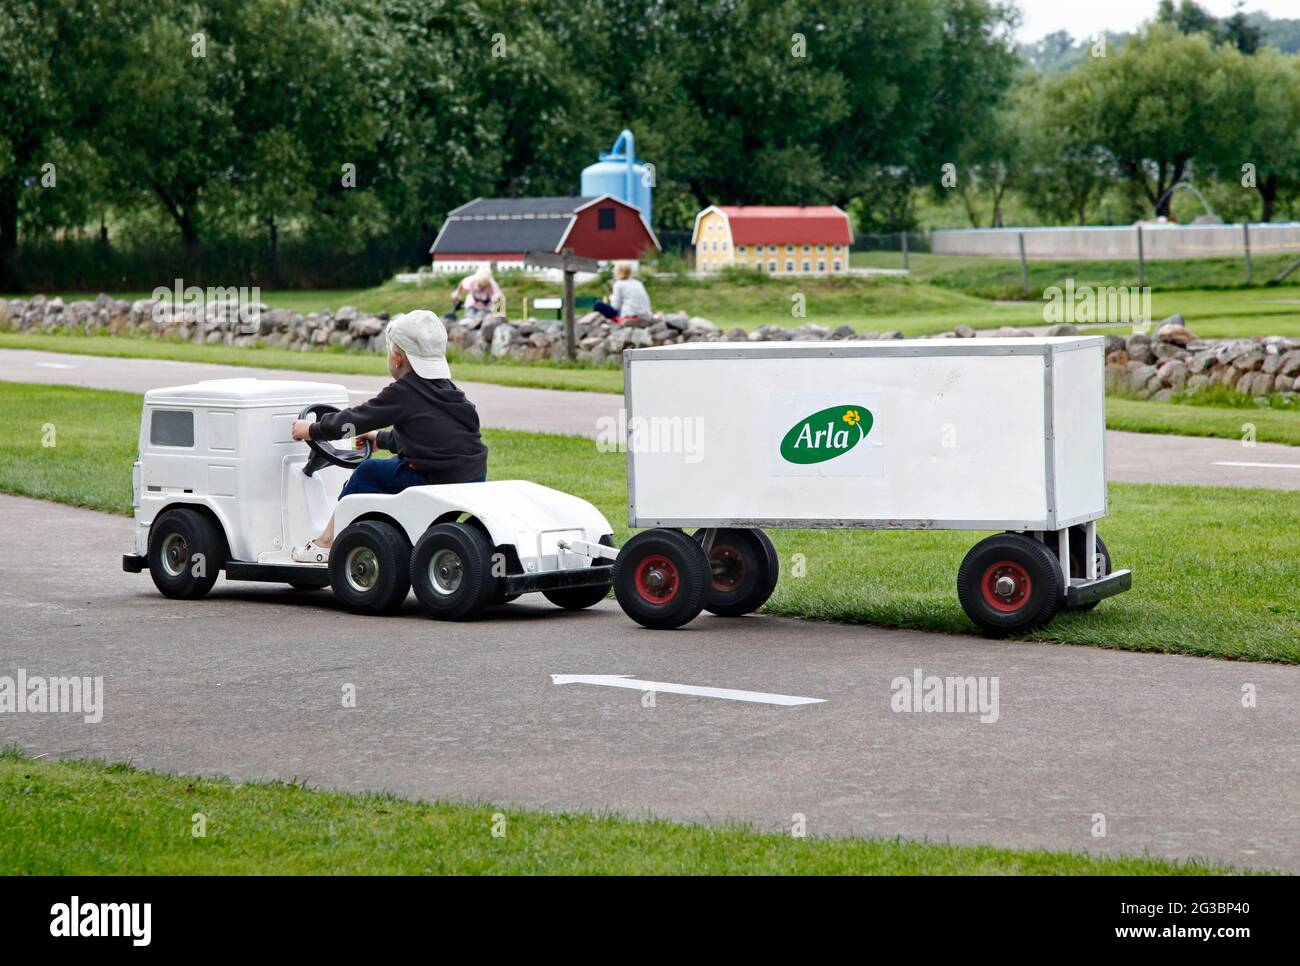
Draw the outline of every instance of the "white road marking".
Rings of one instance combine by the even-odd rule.
[[[69,370],[79,368],[75,365],[62,363],[45,362],[34,363],[34,367],[62,370]]]
[[[1300,464],[1277,463],[1265,462],[1235,461],[1217,461],[1212,465],[1235,467],[1256,467],[1269,468],[1292,469],[1300,469]]]
[[[696,686],[636,679],[626,675],[595,674],[579,675],[551,674],[553,684],[560,685],[576,683],[616,687],[660,693],[671,693],[747,702],[789,706],[824,703],[825,699],[722,688]]]

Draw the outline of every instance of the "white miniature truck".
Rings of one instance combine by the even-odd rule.
[[[619,603],[632,618],[649,627],[679,627],[704,609],[729,616],[760,608],[775,588],[779,561],[762,528],[950,529],[1001,532],[977,542],[956,574],[959,600],[970,619],[989,636],[1023,633],[1048,623],[1061,608],[1083,610],[1131,587],[1130,570],[1112,572],[1109,552],[1095,530],[1106,511],[1103,339],[1097,337],[820,342],[712,343],[629,350],[625,355],[625,405],[628,428],[628,505],[630,526],[656,528],[639,533],[617,552],[613,581]]]
[[[613,552],[612,530],[604,516],[587,501],[527,481],[415,486],[395,495],[354,494],[337,499],[348,474],[371,450],[338,449],[326,442],[292,440],[292,422],[348,406],[347,389],[335,384],[234,378],[150,391],[144,397],[138,459],[133,468],[135,551],[123,557],[123,570],[138,573],[147,568],[159,590],[170,598],[199,598],[209,591],[223,570],[228,579],[285,583],[297,589],[331,588],[345,606],[364,613],[393,613],[413,589],[427,614],[438,619],[460,620],[475,617],[492,605],[535,591],[566,610],[590,607],[606,597],[611,583],[610,560],[563,549],[569,542]],[[292,561],[291,549],[319,533],[333,511],[336,535],[327,566]]]

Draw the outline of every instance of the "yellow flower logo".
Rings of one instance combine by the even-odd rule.
[[[859,412],[853,409],[849,409],[842,415],[842,420],[851,426],[858,424],[861,419]]]

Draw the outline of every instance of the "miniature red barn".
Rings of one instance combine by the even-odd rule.
[[[647,250],[659,251],[659,242],[636,207],[608,195],[593,197],[549,197],[494,199],[480,198],[454,209],[447,217],[431,249],[434,270],[449,270],[492,262],[501,268],[522,267],[525,252],[534,251],[556,252],[570,247],[579,256],[603,261],[640,259]]]

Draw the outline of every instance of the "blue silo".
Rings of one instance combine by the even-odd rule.
[[[600,154],[598,162],[587,167],[582,171],[580,191],[583,196],[597,196],[607,194],[636,206],[647,225],[652,224],[652,195],[654,179],[653,165],[638,162],[635,153],[634,137],[631,131],[624,129],[610,151]]]

